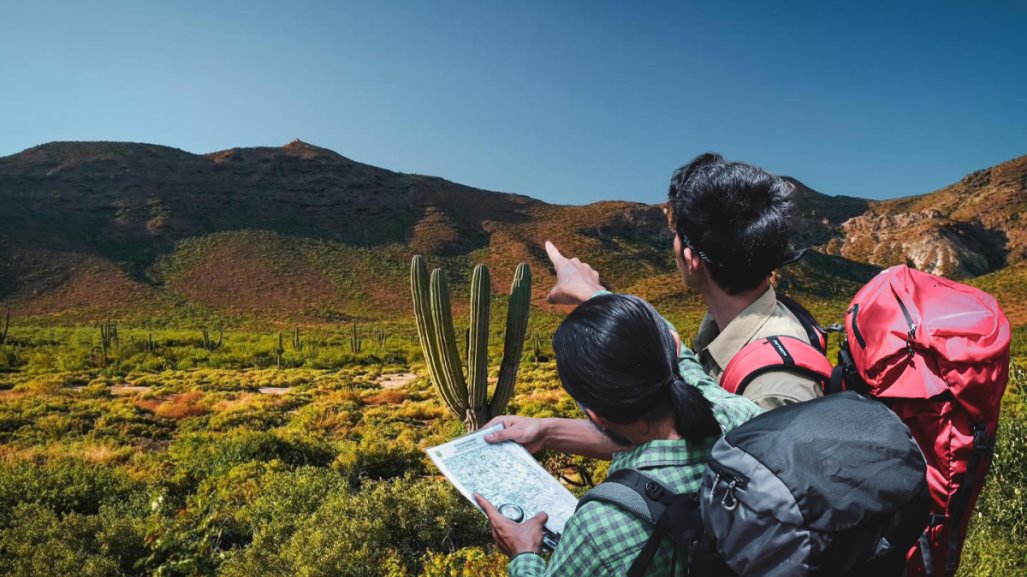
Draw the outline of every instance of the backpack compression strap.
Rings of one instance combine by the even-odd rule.
[[[613,504],[635,515],[654,527],[654,531],[627,573],[628,577],[641,577],[652,561],[664,537],[670,539],[676,546],[672,569],[676,559],[677,551],[684,549],[691,552],[690,565],[690,574],[715,576],[725,574],[726,565],[716,554],[711,541],[703,538],[704,534],[697,493],[677,494],[650,477],[635,469],[623,469],[610,474],[606,480],[589,491],[578,503],[577,510],[590,501],[598,501]]]
[[[808,344],[797,338],[785,336],[773,336],[754,341],[742,348],[727,365],[720,379],[720,385],[729,392],[742,395],[747,386],[757,377],[767,372],[776,371],[790,372],[817,381],[824,392],[828,392],[833,367],[824,355],[815,347]]]

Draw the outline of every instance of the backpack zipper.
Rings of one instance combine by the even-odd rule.
[[[866,348],[866,343],[859,329],[858,324],[859,303],[854,303],[848,312],[852,314],[852,324],[853,334],[861,348]]]
[[[708,499],[708,503],[712,505],[718,485],[723,481],[729,485],[719,503],[728,511],[732,511],[737,507],[739,502],[735,494],[735,490],[739,488],[744,489],[748,483],[748,478],[737,471],[723,465],[710,461],[709,466],[716,474]]]
[[[915,334],[917,327],[904,303],[897,293],[893,293],[904,316],[909,329],[907,333],[906,345],[907,353],[911,358],[914,354]]]

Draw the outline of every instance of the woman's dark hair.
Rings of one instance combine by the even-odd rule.
[[[791,214],[793,207],[790,198],[794,186],[789,182],[750,164],[727,161],[719,154],[707,153],[699,156],[673,173],[668,194],[675,229],[684,244],[702,257],[713,280],[729,294],[736,294],[756,287],[790,258]]]
[[[640,419],[655,420],[663,418],[672,413],[676,431],[683,439],[698,440],[721,434],[721,428],[713,413],[711,404],[696,387],[682,380],[677,362],[676,345],[668,325],[646,301],[630,295],[607,294],[595,297],[578,306],[560,325],[553,339],[558,373],[566,390],[578,403],[613,423],[628,424]]]

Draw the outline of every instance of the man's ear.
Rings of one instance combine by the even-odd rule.
[[[686,246],[682,248],[682,252],[683,260],[690,274],[696,274],[703,268],[704,264],[701,258],[690,248]]]

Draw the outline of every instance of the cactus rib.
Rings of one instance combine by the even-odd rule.
[[[529,267],[524,263],[520,263],[516,269],[512,285],[507,317],[503,357],[500,368],[498,381],[489,406],[489,414],[494,415],[501,414],[512,397],[517,374],[522,354],[530,307],[531,287],[531,275]]]
[[[441,380],[458,402],[458,406],[462,413],[460,418],[465,418],[467,409],[471,407],[467,404],[468,392],[457,347],[450,303],[450,294],[447,277],[443,270],[437,268],[432,271],[430,280],[431,310],[435,335],[439,347],[438,352],[440,358]]]
[[[448,409],[456,416],[462,419],[465,411],[461,403],[450,390],[446,388],[442,380],[441,356],[434,326],[434,322],[431,310],[431,303],[428,272],[423,259],[420,255],[415,255],[411,263],[411,290],[413,298],[418,335],[431,381]]]
[[[478,264],[474,269],[472,277],[470,304],[470,331],[467,350],[467,371],[469,390],[469,405],[472,410],[481,411],[487,407],[488,383],[488,339],[491,293],[491,289],[488,269],[483,265]]]

